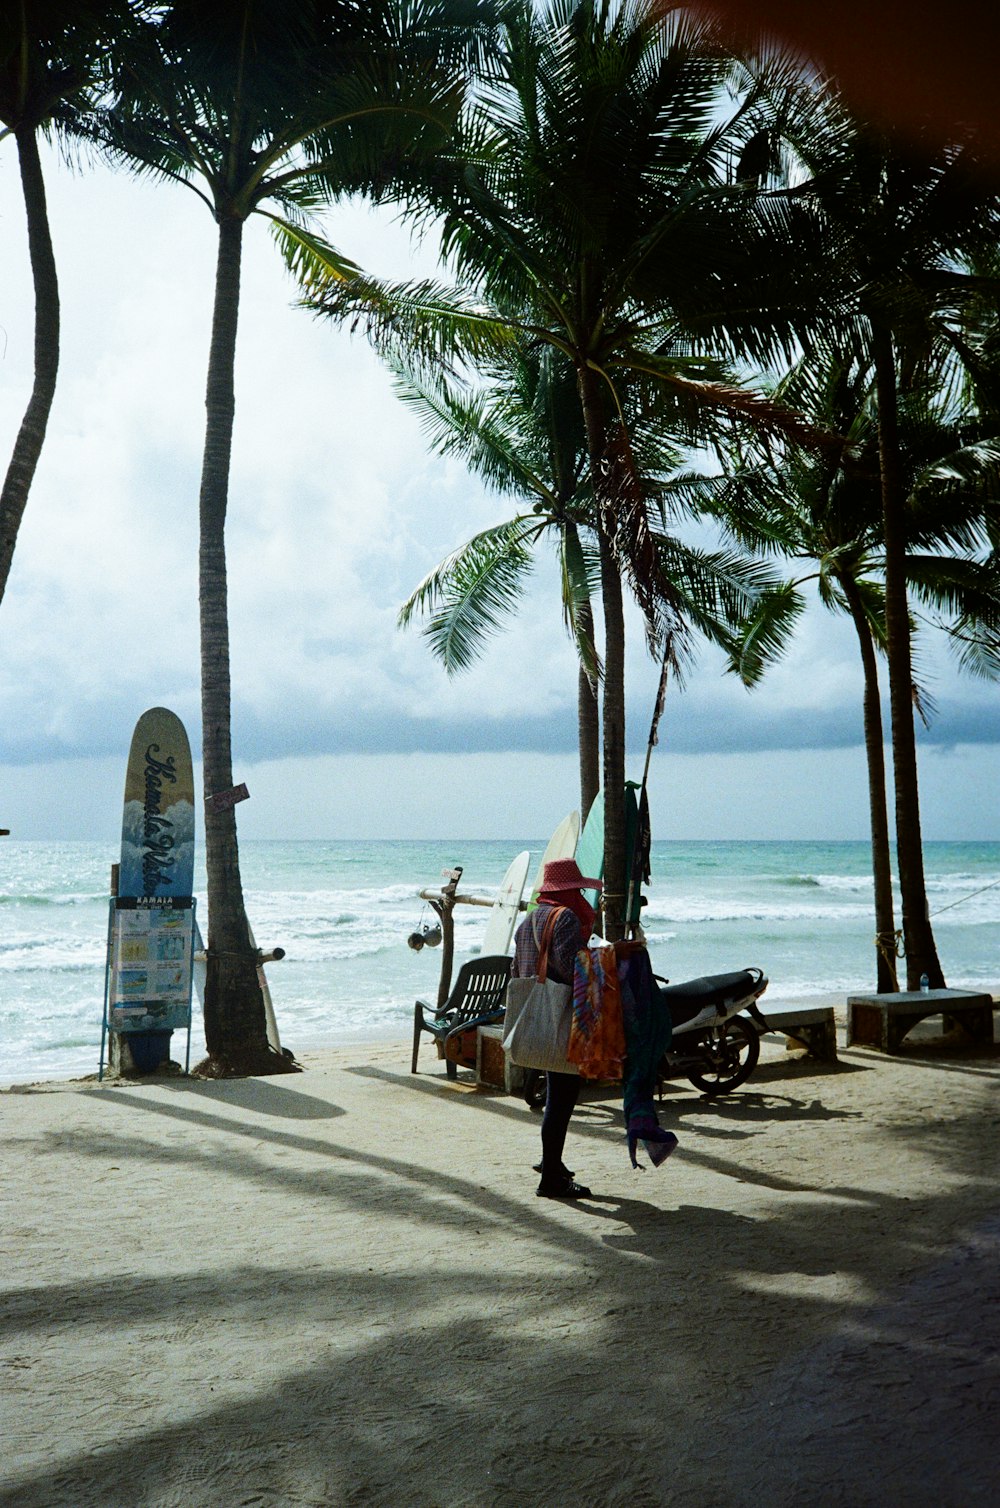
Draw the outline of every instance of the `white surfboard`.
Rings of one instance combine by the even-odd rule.
[[[277,1053],[282,1051],[270,990],[262,964],[257,964],[257,973],[264,1003],[267,1038],[270,1045]],[[205,945],[197,921],[195,927],[194,976],[194,989],[203,1007],[207,972],[205,956]],[[250,938],[252,946],[257,947],[251,927]]]
[[[531,854],[526,850],[518,854],[509,867],[502,883],[499,894],[490,912],[481,950],[482,956],[503,955],[508,953],[517,921],[521,897],[526,883]]]
[[[574,810],[557,827],[547,845],[534,880],[527,909],[530,913],[537,906],[544,868],[546,864],[557,859],[574,858],[580,833],[580,814]]]
[[[257,963],[257,975],[263,999],[265,1013],[266,1029],[268,1041],[273,1050],[280,1053],[282,1049],[271,995],[263,964]],[[252,929],[248,924],[251,944],[255,949],[257,946]]]

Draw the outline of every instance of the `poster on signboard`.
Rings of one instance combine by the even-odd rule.
[[[190,1020],[194,935],[194,911],[189,899],[185,905],[172,898],[167,904],[145,905],[130,897],[115,902],[112,920],[112,966],[108,1026],[117,1031],[161,1030],[187,1026]]]

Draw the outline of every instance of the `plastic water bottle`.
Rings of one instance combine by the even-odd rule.
[[[920,978],[919,987],[921,993],[929,993],[929,978],[927,974],[923,973]]]

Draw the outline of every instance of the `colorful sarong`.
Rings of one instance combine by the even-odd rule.
[[[611,946],[580,950],[576,956],[573,984],[573,1016],[567,1053],[568,1060],[575,1064],[581,1077],[588,1079],[617,1079],[622,1076],[625,1053],[625,1037],[622,1012],[622,999],[614,950]]]

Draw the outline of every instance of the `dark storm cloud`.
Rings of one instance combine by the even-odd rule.
[[[236,705],[233,722],[235,759],[250,762],[322,754],[495,753],[499,752],[570,753],[576,749],[576,709],[565,709],[537,716],[427,719],[361,707],[322,714],[303,707],[270,708],[264,713]],[[747,697],[714,706],[691,695],[670,699],[660,727],[660,747],[682,754],[723,754],[803,749],[836,749],[856,746],[862,742],[860,707],[837,705],[821,711],[793,708],[778,714],[765,701]],[[68,757],[126,754],[135,719],[144,708],[122,703],[79,714],[67,734],[46,733],[29,724],[0,730],[0,763],[23,765]],[[941,703],[929,730],[918,725],[919,743],[940,747],[1000,743],[1000,717],[992,706],[952,700]],[[644,748],[649,726],[649,709],[631,707],[629,747],[634,755]],[[179,708],[196,749],[199,736],[194,710]]]

